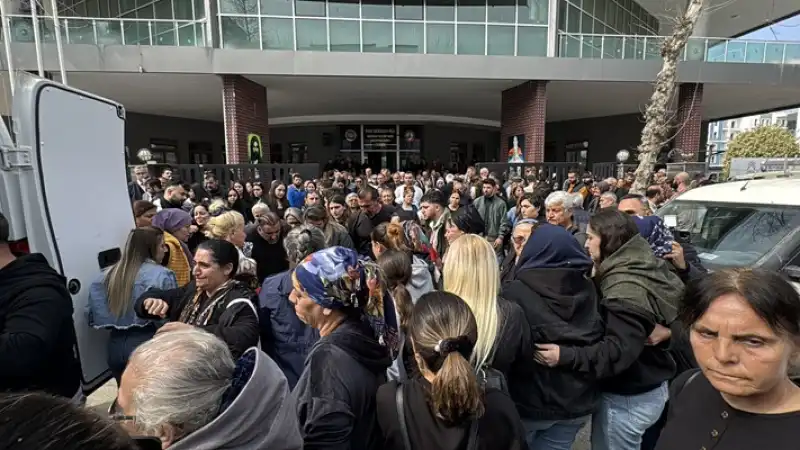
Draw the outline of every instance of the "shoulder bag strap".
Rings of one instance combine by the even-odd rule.
[[[255,315],[258,322],[259,320],[259,316],[258,311],[253,303],[250,299],[242,297],[243,298],[237,298],[229,302],[225,309],[227,309],[234,305],[243,303],[248,305]],[[260,337],[257,344],[257,348],[261,349],[261,343]]]
[[[395,395],[397,413],[401,433],[403,438],[404,446],[404,450],[412,450],[410,439],[406,422],[404,412],[404,404],[403,385],[400,383],[398,383]]]
[[[478,450],[479,445],[478,432],[479,425],[479,420],[475,418],[472,422],[469,429],[468,441],[467,445],[466,450]]]

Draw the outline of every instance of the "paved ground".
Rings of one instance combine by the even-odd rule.
[[[107,413],[109,407],[115,398],[117,388],[115,380],[111,380],[87,398],[87,406],[101,414]],[[579,433],[578,438],[573,446],[572,450],[590,450],[589,437],[589,425],[587,424]]]

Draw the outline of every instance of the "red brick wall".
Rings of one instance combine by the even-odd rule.
[[[270,158],[269,131],[266,87],[254,82],[239,75],[223,75],[223,101],[226,155],[228,164],[236,164],[249,163],[249,152],[247,138],[250,133],[258,134],[261,138],[263,148],[264,162],[268,162]]]
[[[694,155],[687,158],[687,160],[695,161],[702,144],[703,127],[702,118],[703,84],[687,84],[679,85],[678,102],[678,108],[676,116],[676,136],[674,142],[674,148],[679,150],[683,153],[688,153]]]
[[[498,161],[504,162],[508,160],[509,138],[517,135],[524,135],[525,160],[529,162],[543,162],[544,158],[545,129],[547,96],[546,91],[547,81],[536,80],[526,82],[502,92],[501,119],[501,154]]]

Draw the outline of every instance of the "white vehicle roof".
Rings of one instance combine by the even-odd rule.
[[[681,201],[725,203],[767,205],[800,206],[800,178],[779,178],[773,179],[734,181],[699,187],[686,192],[678,197],[675,201]]]

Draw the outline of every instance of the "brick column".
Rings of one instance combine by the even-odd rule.
[[[687,83],[679,85],[678,102],[678,108],[676,116],[676,136],[674,142],[674,148],[679,150],[684,153],[693,155],[686,160],[695,161],[703,143],[702,101],[703,99],[703,84],[693,84]]]
[[[510,148],[509,139],[515,136],[524,135],[525,162],[543,162],[544,157],[545,130],[547,97],[546,92],[547,81],[536,80],[526,82],[502,92],[501,117],[501,154],[498,161],[505,163],[508,159],[508,152]]]
[[[254,82],[239,75],[222,75],[223,87],[223,100],[226,158],[228,164],[244,164],[249,163],[248,135],[252,133],[261,137],[264,162],[269,162],[270,154],[267,97],[266,87]]]

